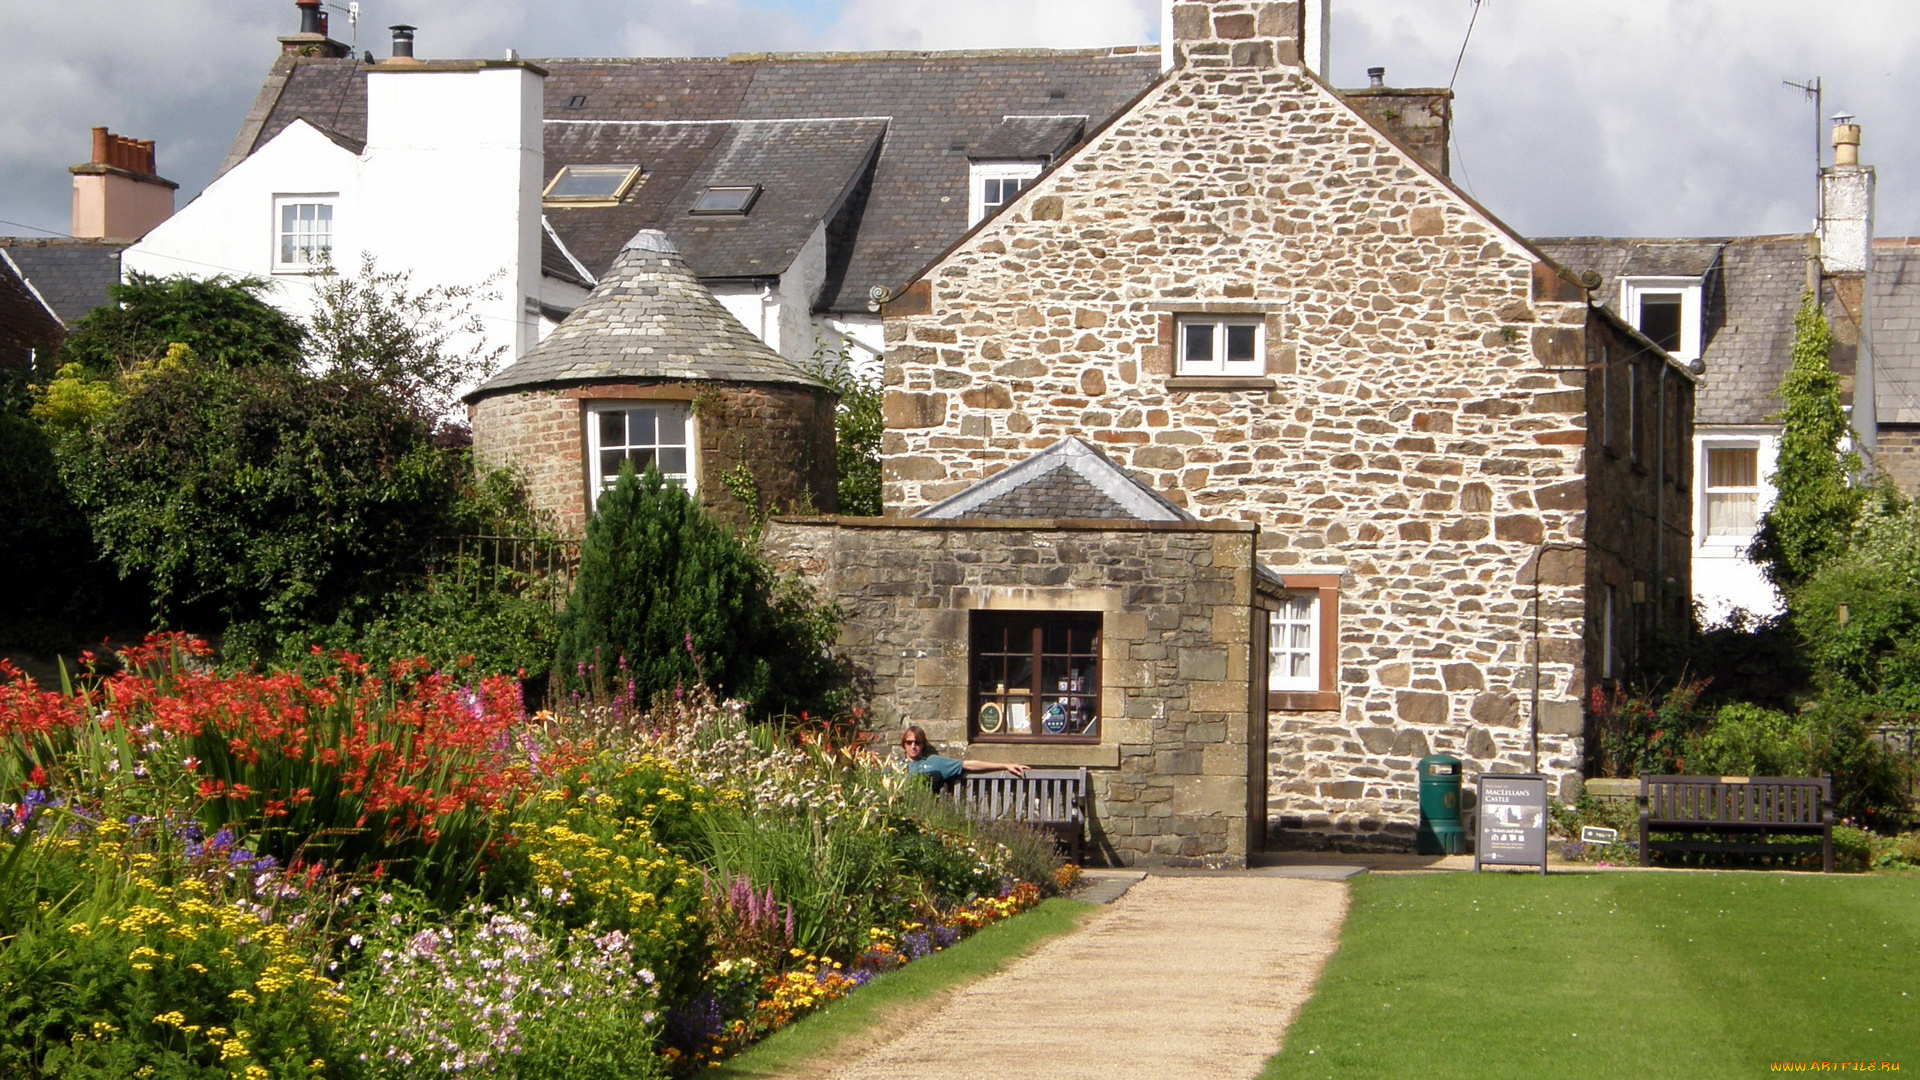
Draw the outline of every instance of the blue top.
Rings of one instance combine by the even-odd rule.
[[[962,761],[938,755],[930,755],[917,759],[907,760],[907,769],[911,774],[928,776],[931,780],[935,791],[939,791],[960,779],[964,772]]]

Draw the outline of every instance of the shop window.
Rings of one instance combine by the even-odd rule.
[[[1101,615],[1097,613],[976,611],[972,617],[971,668],[971,738],[983,742],[1097,742],[1099,737]]]

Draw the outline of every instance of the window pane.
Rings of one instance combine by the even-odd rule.
[[[1754,487],[1758,485],[1757,447],[1726,447],[1707,449],[1707,485],[1713,488]]]
[[[1202,323],[1190,323],[1183,327],[1184,340],[1183,359],[1187,364],[1211,364],[1214,358],[1213,352],[1214,324]]]
[[[681,447],[662,446],[658,452],[658,462],[661,473],[670,477],[684,476],[687,472],[687,451]]]
[[[618,411],[607,411],[599,413],[600,443],[604,447],[626,446],[625,431],[625,413]]]
[[[624,456],[622,450],[603,450],[600,455],[600,467],[602,488],[610,488],[617,481],[621,462]]]
[[[609,199],[621,194],[634,170],[635,166],[621,165],[617,166],[565,166],[556,178],[546,195],[550,199]]]
[[[697,214],[746,214],[762,189],[757,185],[741,186],[718,186],[706,188],[700,196],[691,212]]]
[[[1677,351],[1680,345],[1682,299],[1679,293],[1658,293],[1654,294],[1642,294],[1640,301],[1641,323],[1639,328],[1643,334],[1669,352]]]
[[[1709,493],[1706,500],[1707,510],[1707,532],[1709,536],[1750,536],[1756,531],[1758,512],[1758,495],[1753,493]]]
[[[1226,358],[1228,362],[1253,362],[1256,358],[1257,327],[1250,325],[1229,325],[1226,329]]]
[[[660,410],[655,413],[655,421],[658,441],[663,445],[684,445],[686,441],[686,415],[677,410]]]

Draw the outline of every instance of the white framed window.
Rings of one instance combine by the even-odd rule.
[[[1622,310],[1629,323],[1677,359],[1687,361],[1698,359],[1702,349],[1702,286],[1699,278],[1664,278],[1639,277],[1622,279]]]
[[[1176,320],[1177,375],[1186,376],[1259,376],[1265,374],[1264,349],[1264,320],[1258,317],[1224,317],[1182,316]]]
[[[1704,541],[1727,540],[1747,541],[1756,533],[1761,513],[1763,492],[1759,441],[1712,441],[1703,443],[1700,467],[1702,528],[1700,534]]]
[[[969,226],[976,224],[1014,199],[1043,170],[1040,162],[973,163],[970,172],[969,201]]]
[[[591,499],[595,501],[617,481],[622,462],[631,461],[636,472],[643,472],[648,464],[656,466],[666,481],[691,491],[695,489],[693,427],[688,405],[671,402],[611,402],[590,404],[587,419]]]
[[[275,242],[273,268],[275,273],[309,273],[330,265],[333,243],[335,194],[322,195],[280,195],[274,197]]]
[[[1268,653],[1269,691],[1321,691],[1321,648],[1320,601],[1318,592],[1302,592],[1283,595],[1279,608],[1269,612]]]

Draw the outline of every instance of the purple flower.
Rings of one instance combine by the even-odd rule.
[[[209,848],[216,850],[222,850],[232,847],[235,842],[235,836],[229,829],[223,828],[214,834],[208,843]]]

